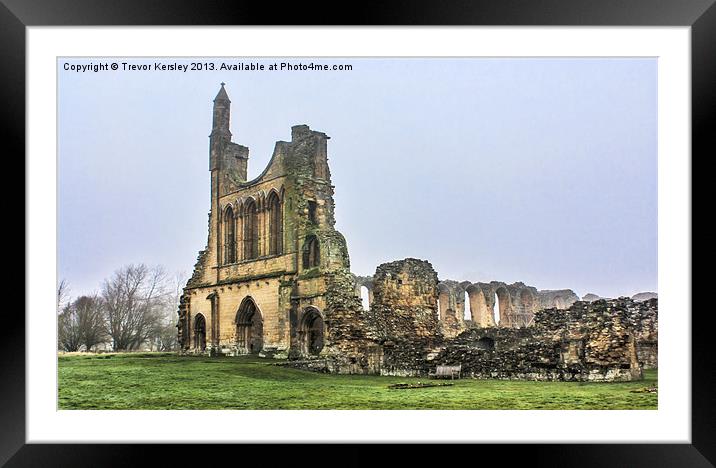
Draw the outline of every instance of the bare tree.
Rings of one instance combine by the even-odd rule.
[[[152,342],[154,348],[158,351],[173,351],[177,349],[178,343],[176,326],[165,316],[162,323],[155,331]]]
[[[105,314],[103,300],[96,294],[89,296],[82,296],[78,298],[73,302],[73,306],[76,311],[80,328],[81,342],[88,352],[97,345],[106,342]]]
[[[59,350],[71,352],[78,351],[82,343],[81,342],[82,335],[79,321],[76,309],[71,304],[67,304],[58,315],[58,348]]]
[[[116,271],[111,278],[103,282],[101,295],[103,300],[106,315],[107,333],[112,338],[114,350],[136,350],[144,343],[151,340],[161,326],[162,307],[167,298],[167,293],[165,285],[165,273],[161,267],[148,267],[143,264],[125,266]]]
[[[162,302],[160,323],[153,334],[151,341],[152,349],[159,351],[172,351],[178,348],[177,324],[178,320],[178,316],[177,312],[179,301],[188,277],[185,272],[181,271],[175,273],[171,280],[167,282],[167,290],[166,301]]]
[[[69,287],[68,283],[66,279],[62,279],[58,285],[57,294],[57,313],[59,314],[65,302],[69,297]]]
[[[102,300],[96,295],[90,296],[81,296],[74,301],[66,304],[58,316],[58,349],[66,351],[78,351],[84,346],[85,350],[89,351],[98,344],[106,342],[105,321]]]

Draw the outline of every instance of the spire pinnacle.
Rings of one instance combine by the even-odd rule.
[[[229,103],[231,102],[225,89],[225,83],[221,81],[221,87],[214,100],[215,103],[219,101],[225,101]]]

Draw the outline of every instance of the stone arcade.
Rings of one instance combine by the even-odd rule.
[[[562,380],[628,380],[641,378],[643,367],[656,367],[657,341],[657,299],[638,302],[629,299],[581,301],[572,290],[542,291],[522,283],[441,281],[428,261],[407,259],[379,265],[373,277],[358,277],[351,274],[346,240],[335,228],[333,189],[327,155],[328,136],[305,125],[292,126],[290,141],[278,141],[268,166],[254,180],[247,180],[248,147],[232,142],[230,127],[230,101],[223,84],[214,101],[209,158],[211,189],[208,242],[200,254],[179,303],[178,336],[182,352],[218,355],[254,354],[289,359],[285,365],[326,372],[424,376],[437,365],[461,364],[467,376],[512,379]],[[369,306],[364,311],[360,288],[366,288]]]

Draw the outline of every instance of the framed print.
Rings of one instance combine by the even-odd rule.
[[[183,450],[176,444],[237,443],[346,443],[343,454],[359,464],[372,463],[363,443],[405,443],[439,452],[449,443],[515,444],[515,459],[581,466],[710,466],[714,459],[713,359],[708,347],[709,317],[692,304],[691,261],[691,156],[712,149],[714,2],[555,2],[468,2],[360,7],[348,19],[322,4],[264,11],[255,5],[100,3],[4,2],[2,36],[6,127],[27,168],[26,319],[11,318],[3,344],[4,422],[1,459],[10,466],[62,463],[96,465],[109,457],[144,457],[147,450],[170,454],[166,462],[203,460],[201,445]],[[68,277],[71,294],[57,292]]]

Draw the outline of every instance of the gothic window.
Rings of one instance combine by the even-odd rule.
[[[272,192],[269,198],[268,204],[269,222],[269,255],[273,255],[280,254],[282,251],[283,229],[281,207],[281,203],[275,192]]]
[[[234,213],[232,208],[230,205],[225,213],[224,222],[225,244],[225,263],[236,263],[236,223]]]
[[[317,203],[314,201],[308,201],[308,217],[310,222],[316,224],[317,224]]]
[[[251,200],[245,205],[244,214],[244,259],[253,259],[258,257],[259,232],[258,225],[258,214],[255,201]]]
[[[306,269],[317,267],[320,263],[320,249],[318,239],[313,235],[309,235],[306,239],[303,250],[303,268]]]

